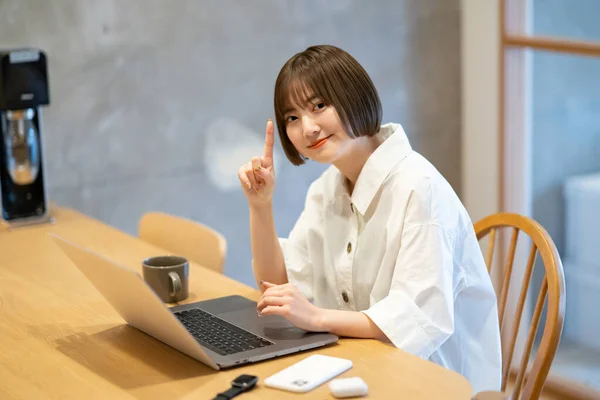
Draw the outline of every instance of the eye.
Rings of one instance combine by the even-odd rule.
[[[327,105],[323,102],[318,102],[320,103],[316,103],[314,107],[315,110],[323,110],[326,106]]]
[[[297,117],[292,115],[287,117],[286,118],[286,123],[290,123],[298,119],[297,118]]]

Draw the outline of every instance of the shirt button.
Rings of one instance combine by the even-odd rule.
[[[347,253],[349,254],[352,250],[352,246],[350,242],[349,242],[347,246]]]
[[[344,290],[342,293],[342,297],[343,301],[347,303],[349,300],[349,298],[346,292]]]

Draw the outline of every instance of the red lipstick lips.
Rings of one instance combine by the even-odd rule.
[[[312,144],[308,146],[309,148],[314,149],[321,147],[332,135],[330,135],[326,137],[318,140]]]

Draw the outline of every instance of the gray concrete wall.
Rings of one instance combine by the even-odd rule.
[[[49,54],[52,105],[45,112],[45,151],[50,198],[59,204],[75,208],[135,235],[138,218],[148,210],[162,210],[203,222],[224,233],[230,246],[225,274],[252,285],[247,205],[236,178],[238,165],[261,153],[265,121],[272,116],[272,90],[278,70],[290,56],[312,44],[330,43],[346,49],[364,65],[378,87],[384,106],[384,121],[402,122],[415,148],[429,158],[459,192],[460,188],[460,87],[459,0],[298,1],[274,0],[181,0],[174,2],[154,0],[0,0],[0,47],[32,46],[44,49]],[[275,156],[278,183],[275,195],[276,226],[281,237],[287,235],[302,208],[307,187],[324,167],[313,164],[293,168],[279,148]]]

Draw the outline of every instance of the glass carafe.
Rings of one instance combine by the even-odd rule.
[[[36,180],[39,170],[40,164],[38,137],[33,119],[36,112],[32,109],[8,111],[6,115],[7,119],[7,128],[4,135],[7,165],[11,179],[17,184],[22,185],[32,184]]]

